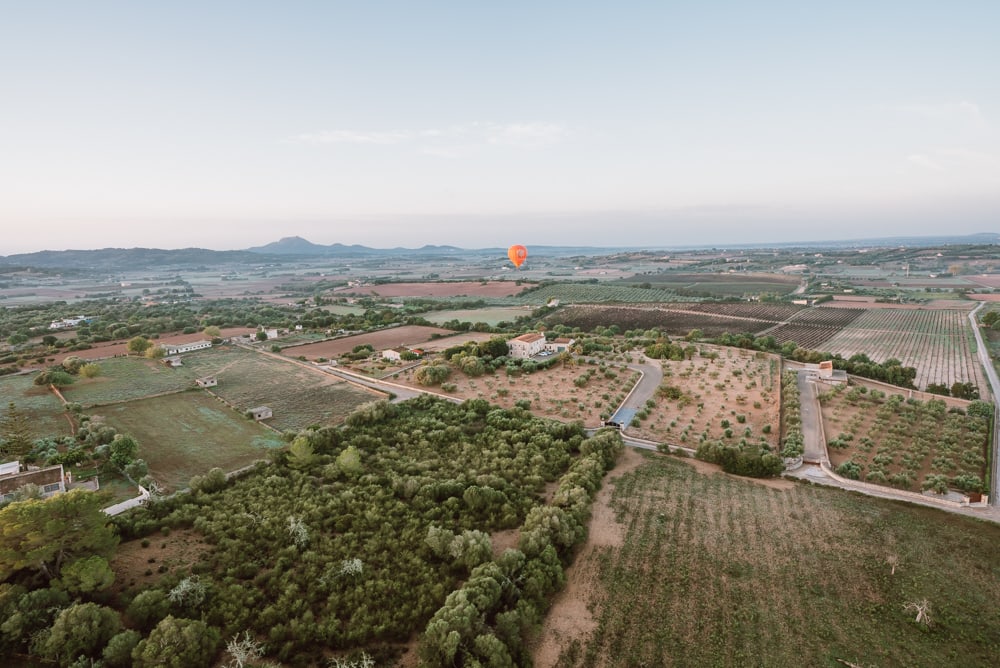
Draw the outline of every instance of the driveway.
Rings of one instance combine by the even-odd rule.
[[[829,462],[828,455],[821,422],[822,419],[816,384],[808,379],[805,371],[799,370],[797,374],[797,384],[800,396],[800,409],[804,446],[803,461],[809,463]]]

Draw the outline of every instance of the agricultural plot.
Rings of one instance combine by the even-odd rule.
[[[679,459],[650,456],[646,464],[616,480],[611,504],[619,522],[609,518],[597,527],[603,511],[596,507],[588,542],[569,575],[567,591],[579,592],[580,601],[573,601],[573,637],[563,635],[554,665],[563,668],[610,666],[895,666],[994,665],[1000,633],[1000,615],[993,604],[1000,594],[999,526],[929,509],[847,494],[837,490],[797,485],[779,489],[720,473],[706,474]],[[917,624],[906,603],[928,599],[934,622],[929,629]]]
[[[664,376],[660,390],[647,408],[637,414],[629,433],[646,439],[693,448],[705,440],[717,440],[734,445],[744,439],[749,443],[766,442],[771,448],[777,448],[779,436],[781,361],[777,356],[741,349],[699,345],[699,354],[686,361],[660,360]]]
[[[400,346],[415,346],[432,339],[435,335],[439,337],[451,334],[450,330],[434,327],[409,325],[389,328],[305,345],[286,348],[283,353],[294,357],[303,356],[309,359],[324,358],[336,358],[351,351],[357,346],[367,344],[372,346],[375,351],[393,348]]]
[[[801,310],[789,318],[787,322],[778,327],[767,332],[768,336],[773,336],[779,343],[794,342],[800,347],[812,349],[822,348],[823,344],[836,335],[844,328],[865,313],[865,309],[847,308],[812,308]]]
[[[640,288],[621,285],[564,283],[557,283],[544,286],[512,299],[512,303],[519,304],[543,305],[552,300],[573,304],[602,303],[654,303],[696,301],[697,298],[682,296],[672,291],[653,288]]]
[[[843,476],[876,484],[885,484],[918,492],[935,484],[942,493],[949,487],[970,491],[979,491],[985,478],[986,456],[990,433],[990,419],[949,411],[943,400],[905,400],[901,394],[888,397],[882,392],[861,387],[842,386],[821,395],[822,414],[831,462]]]
[[[17,409],[28,415],[30,419],[32,434],[35,438],[70,435],[70,424],[66,419],[62,404],[56,396],[46,387],[34,385],[35,374],[15,375],[0,377],[0,415],[5,411],[12,401]]]
[[[192,391],[102,407],[101,414],[107,423],[122,432],[132,434],[140,443],[138,455],[148,463],[151,476],[169,492],[185,487],[192,476],[205,473],[215,466],[229,472],[267,456],[268,449],[285,445],[281,437],[265,427],[242,416],[205,392]]]
[[[471,309],[464,309],[440,311],[434,311],[421,315],[424,319],[435,324],[443,324],[453,320],[461,322],[482,323],[494,326],[501,322],[512,322],[518,318],[531,314],[531,309],[523,307],[497,307],[495,308]]]
[[[669,335],[682,336],[695,329],[701,330],[705,336],[713,337],[726,333],[755,333],[766,329],[776,323],[740,316],[726,316],[685,309],[675,309],[660,307],[606,306],[593,305],[589,306],[571,306],[563,308],[545,319],[550,325],[561,324],[591,332],[595,327],[617,325],[621,331],[632,329],[656,329]]]
[[[484,399],[496,405],[511,409],[518,401],[529,400],[531,412],[535,415],[563,421],[581,421],[588,428],[599,427],[602,419],[609,417],[620,404],[638,380],[638,373],[623,366],[569,362],[542,370],[510,377],[504,371],[473,377],[455,369],[442,387],[425,388],[415,382],[413,369],[402,372],[392,380],[415,388],[426,389],[463,399]]]
[[[975,353],[973,336],[966,312],[951,310],[914,310],[870,309],[822,345],[819,349],[848,358],[857,353],[867,354],[876,363],[895,357],[905,366],[911,366],[917,369],[915,384],[922,388],[933,383],[949,386],[956,382],[971,382],[985,393],[987,386]]]
[[[355,387],[339,379],[316,370],[270,355],[236,349],[207,358],[199,354],[199,375],[214,374],[219,384],[211,390],[242,412],[261,405],[270,406],[275,416],[266,423],[280,430],[300,430],[311,425],[337,425],[356,407],[376,398],[375,394]]]
[[[205,355],[213,355],[213,350],[183,355],[184,366],[176,368],[169,367],[162,363],[140,357],[114,358],[100,361],[101,375],[91,379],[80,378],[73,384],[64,389],[63,393],[68,401],[78,402],[86,408],[134,400],[155,395],[180,391],[192,386],[197,375],[191,362]]]
[[[705,295],[727,297],[738,297],[765,293],[788,294],[799,284],[799,278],[781,275],[758,273],[664,273],[645,276],[635,276],[628,280],[633,283],[638,280],[648,282],[656,287],[673,290],[681,294],[694,295]]]

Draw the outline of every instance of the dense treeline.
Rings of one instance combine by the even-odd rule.
[[[278,462],[226,488],[200,479],[190,495],[155,502],[147,509],[117,523],[124,537],[141,537],[162,527],[193,528],[214,547],[190,572],[169,573],[157,586],[134,594],[128,619],[141,618],[148,629],[170,615],[201,621],[226,637],[246,631],[263,641],[269,654],[285,661],[305,662],[319,657],[322,647],[345,649],[403,642],[439,608],[452,588],[492,556],[487,532],[521,526],[523,536],[537,535],[531,547],[523,547],[525,568],[542,568],[537,561],[549,541],[560,558],[581,538],[585,513],[577,487],[591,494],[620,441],[605,437],[587,440],[580,426],[538,420],[522,409],[501,410],[477,399],[458,406],[423,396],[398,406],[382,402],[365,406],[349,417],[347,430],[324,429],[302,433]],[[557,479],[570,467],[552,508],[538,509],[544,485]],[[524,620],[536,620],[549,587],[526,575],[537,611]],[[548,512],[562,516],[571,535],[560,537],[547,534],[551,525]],[[199,596],[162,604],[178,587],[200,590]]]
[[[566,583],[563,567],[570,559],[574,550],[585,538],[591,502],[606,471],[612,468],[622,448],[620,434],[616,431],[605,431],[582,444],[580,456],[561,479],[551,505],[533,507],[521,528],[518,549],[508,549],[497,559],[477,567],[462,587],[452,593],[427,625],[420,654],[428,666],[509,666],[530,665],[531,661],[524,643],[525,633],[541,621],[551,598]]]

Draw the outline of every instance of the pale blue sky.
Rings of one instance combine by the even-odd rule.
[[[650,246],[998,231],[1000,205],[1000,1],[680,2],[45,2],[0,1],[0,255],[46,248],[121,246],[241,248],[297,234],[318,243],[360,243],[378,247],[449,243],[472,248],[522,243]]]

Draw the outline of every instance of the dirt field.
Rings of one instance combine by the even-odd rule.
[[[780,359],[776,356],[740,349],[703,345],[699,345],[700,354],[687,361],[660,360],[665,374],[662,385],[676,388],[679,397],[672,399],[659,393],[655,398],[655,407],[649,410],[649,417],[628,432],[641,438],[696,448],[703,434],[707,440],[737,442],[744,437],[749,442],[758,442],[762,439],[774,448],[778,445],[780,400]],[[770,433],[763,432],[770,424]],[[731,436],[725,436],[728,428]]]
[[[957,475],[970,474],[983,479],[985,472],[985,448],[988,441],[988,422],[945,412],[948,406],[966,409],[970,402],[950,398],[944,403],[937,403],[940,410],[930,411],[926,401],[912,403],[900,400],[897,405],[882,398],[875,400],[871,389],[863,393],[861,389],[841,387],[821,393],[822,417],[831,463],[835,468],[850,460],[860,466],[860,479],[875,484],[889,485],[918,492],[928,475],[941,474],[950,479]],[[943,402],[945,398],[936,398],[935,402]],[[878,392],[885,393],[884,386]]]
[[[992,666],[1000,622],[990,603],[1000,595],[1000,581],[993,574],[1000,566],[1000,554],[990,548],[1000,540],[1000,527],[927,509],[794,483],[777,490],[742,478],[702,470],[674,457],[643,455],[638,468],[625,459],[597,500],[611,496],[610,511],[595,504],[590,536],[570,570],[566,587],[545,622],[534,657],[537,668],[713,666],[840,666],[839,660],[862,666],[926,666],[953,665]],[[929,631],[917,626],[903,605],[926,597],[939,614]],[[886,561],[891,555],[899,558],[895,576]]]
[[[461,282],[437,282],[391,283],[359,287],[338,288],[334,294],[373,295],[384,297],[505,297],[517,295],[527,287],[527,285],[518,285],[513,281],[465,281]]]
[[[451,334],[450,330],[416,325],[395,327],[317,343],[291,347],[283,350],[283,354],[293,357],[303,356],[311,360],[320,357],[331,359],[352,351],[358,345],[369,344],[377,351],[403,346],[416,346],[430,340],[433,334],[444,336]]]
[[[110,564],[115,574],[115,583],[110,591],[118,593],[139,585],[146,588],[154,585],[168,573],[184,572],[199,560],[200,555],[211,549],[211,546],[203,542],[199,534],[192,530],[180,529],[171,531],[166,537],[161,533],[154,533],[148,540],[148,546],[143,548],[141,540],[134,540],[120,544]]]
[[[455,384],[455,390],[445,392],[439,387],[424,388],[414,381],[415,369],[404,371],[393,378],[393,382],[422,389],[428,389],[464,399],[487,399],[490,403],[509,408],[513,407],[516,401],[526,399],[531,402],[531,412],[537,415],[564,421],[581,421],[588,427],[600,427],[602,412],[613,412],[638,380],[638,374],[624,367],[608,366],[605,373],[596,365],[569,363],[533,373],[511,378],[502,372],[472,378],[455,369],[445,384]],[[591,372],[590,379],[578,387],[573,381]]]

